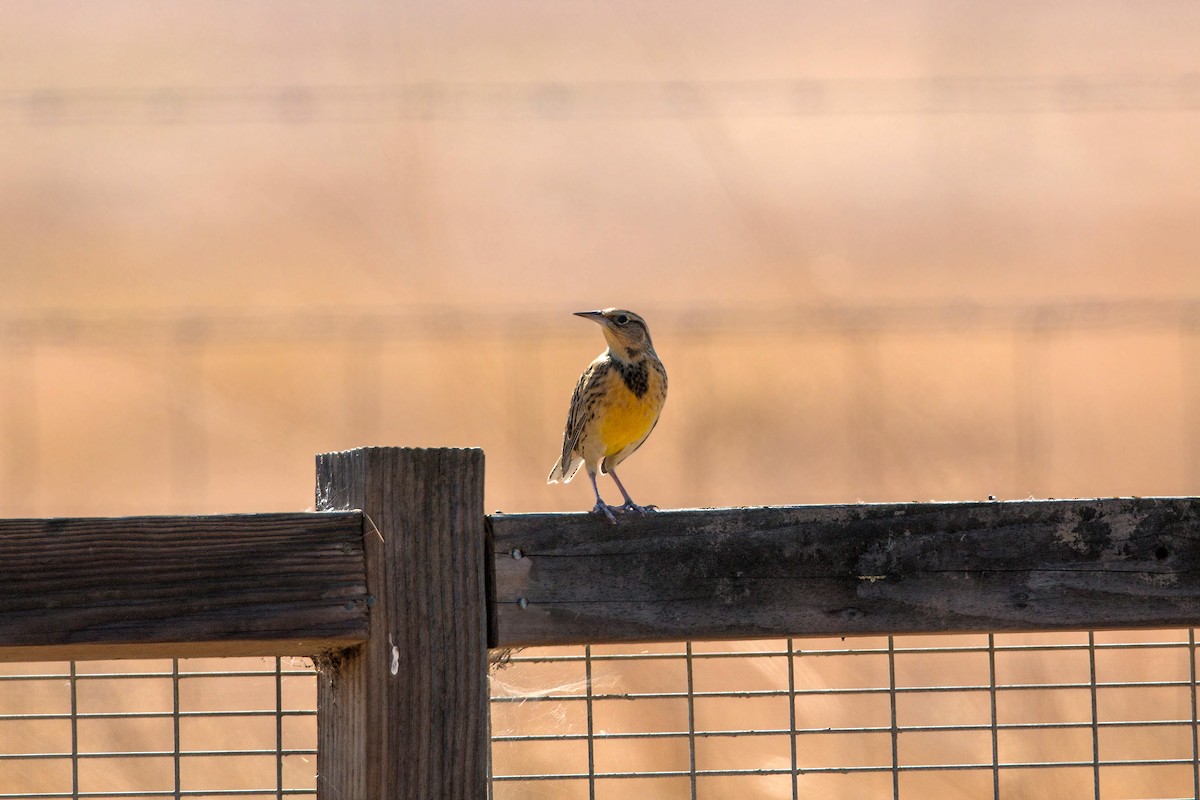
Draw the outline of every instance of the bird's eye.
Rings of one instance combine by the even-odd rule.
[[[622,314],[615,317],[615,321],[620,325],[626,325],[629,321],[628,316]]]

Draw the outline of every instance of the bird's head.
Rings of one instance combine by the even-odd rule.
[[[653,347],[647,325],[642,317],[631,311],[613,308],[593,311],[576,312],[576,315],[592,320],[600,324],[611,352],[615,355],[628,361],[647,353],[653,354]]]

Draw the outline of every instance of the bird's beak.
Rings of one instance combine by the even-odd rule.
[[[605,323],[607,319],[599,309],[594,311],[574,312],[575,315],[589,319],[601,324]]]

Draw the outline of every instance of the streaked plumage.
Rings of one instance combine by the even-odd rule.
[[[586,368],[575,387],[564,433],[562,455],[550,472],[548,483],[569,482],[582,465],[587,471],[596,496],[594,512],[602,513],[615,522],[614,511],[636,510],[643,513],[655,507],[642,507],[634,503],[616,475],[615,468],[643,443],[655,426],[666,398],[667,378],[665,370],[653,347],[645,321],[633,312],[612,308],[599,311],[577,313],[602,325],[608,348]],[[618,507],[609,506],[601,499],[596,482],[596,473],[611,475],[626,501]]]

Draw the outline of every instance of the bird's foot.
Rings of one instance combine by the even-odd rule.
[[[618,507],[613,507],[600,501],[599,500],[590,512],[594,514],[602,514],[606,516],[610,523],[616,524],[616,518],[613,511],[620,512],[622,509]]]
[[[651,505],[642,506],[637,504],[630,500],[619,507],[616,510],[622,513],[629,511],[635,511],[643,515],[654,512],[658,510],[657,506]]]

